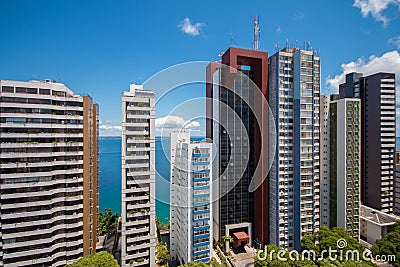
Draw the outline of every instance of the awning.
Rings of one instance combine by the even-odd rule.
[[[237,232],[233,233],[234,238],[241,241],[248,240],[249,238],[249,237],[246,233],[242,231],[243,232]]]

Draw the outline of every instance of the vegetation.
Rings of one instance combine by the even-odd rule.
[[[301,250],[312,250],[316,252],[318,257],[321,255],[321,251],[325,250],[329,250],[329,248],[333,249],[337,249],[337,243],[339,239],[344,239],[346,242],[346,246],[342,249],[344,254],[349,250],[358,250],[361,256],[365,249],[358,241],[347,234],[347,232],[340,228],[335,227],[331,229],[327,227],[321,227],[319,231],[315,234],[306,236],[302,238],[301,245]],[[329,255],[325,255],[326,257]]]
[[[255,266],[258,267],[264,266],[281,267],[296,267],[300,266],[309,267],[332,267],[336,266],[349,267],[363,266],[361,267],[377,266],[371,262],[363,260],[362,256],[364,251],[364,247],[342,229],[338,228],[334,228],[330,229],[326,227],[321,227],[317,233],[303,237],[301,244],[302,251],[314,251],[316,256],[307,254],[306,252],[304,259],[299,252],[298,256],[292,253],[290,258],[290,252],[274,245],[267,245],[267,255],[261,254],[262,260],[255,256]],[[344,261],[347,251],[359,251],[360,261]],[[334,253],[333,252],[332,257],[338,256],[337,260],[328,259],[329,253],[325,252],[331,250],[342,250],[343,261],[340,261],[340,252]],[[337,242],[341,239],[345,240],[345,244],[343,248],[338,248]],[[268,253],[275,249],[275,251],[270,259],[270,254]],[[278,252],[280,257],[286,259],[285,262],[278,258]]]
[[[233,237],[232,237],[228,235],[224,235],[226,236],[222,236],[222,240],[225,244],[225,252],[228,253],[229,251],[230,246],[229,244],[234,242],[234,241]]]
[[[193,262],[189,262],[184,265],[184,267],[210,267],[210,265],[206,263],[202,262],[195,262],[191,261]]]
[[[227,235],[228,236],[223,236],[222,238],[223,242],[227,242],[232,243],[234,242],[234,240],[231,236]]]
[[[273,251],[277,252],[272,254],[272,258],[271,260],[269,253],[268,255],[264,255],[264,253],[261,253],[261,257],[265,257],[265,260],[262,260],[257,257],[255,257],[254,263],[256,267],[266,266],[277,267],[289,267],[296,266],[312,267],[317,266],[315,263],[310,260],[307,259],[303,260],[298,260],[296,261],[290,260],[289,253],[289,251],[285,250],[282,248],[278,247],[275,245],[268,245],[267,247],[267,251]],[[279,259],[278,258],[278,253],[281,258],[285,258],[286,260],[287,261],[283,261]]]
[[[165,243],[158,242],[156,248],[156,256],[160,265],[162,265],[166,264],[169,259],[170,259],[170,255],[167,247]]]
[[[73,267],[95,267],[93,266],[100,267],[119,267],[119,265],[115,259],[110,253],[103,251],[101,252],[100,252],[83,257],[76,262],[66,266]]]
[[[102,212],[100,212],[99,221],[99,234],[100,236],[113,231],[116,229],[117,229],[118,219],[118,215],[117,213],[113,213],[111,208],[107,208],[106,207],[105,212],[104,216]]]
[[[157,229],[164,231],[165,230],[169,230],[169,226],[168,222],[167,224],[165,224],[162,222],[160,220],[157,216],[156,219],[156,223]]]
[[[392,231],[387,234],[386,236],[381,239],[376,241],[376,243],[372,248],[372,252],[374,256],[379,255],[395,255],[395,262],[393,262],[393,266],[399,267],[400,265],[400,221],[397,221]]]
[[[216,249],[217,256],[218,256],[222,263],[222,266],[228,266],[227,260],[226,259],[222,254],[220,251],[221,250]]]
[[[225,266],[225,265],[218,263],[216,259],[214,258],[213,257],[209,263],[211,267],[221,267]]]
[[[169,225],[162,223],[158,217],[156,217],[156,226],[157,238],[159,242],[163,241],[161,240],[161,236],[160,231],[169,230]]]

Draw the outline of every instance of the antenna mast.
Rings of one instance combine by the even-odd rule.
[[[260,33],[259,22],[259,18],[258,16],[254,16],[254,37],[253,46],[253,50],[259,50],[259,39]]]

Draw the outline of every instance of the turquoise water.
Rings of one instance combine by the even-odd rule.
[[[104,211],[105,208],[112,208],[113,211],[121,215],[121,138],[101,138],[99,142],[100,150],[100,179],[99,183],[100,189],[100,211]],[[169,220],[169,180],[170,166],[169,162],[170,146],[170,139],[166,138],[156,137],[156,214],[162,222],[167,223]],[[199,137],[192,140],[199,141],[204,138]]]
[[[113,211],[121,215],[121,138],[101,138],[99,142],[100,150],[100,179],[99,183],[100,205],[100,211],[104,211],[105,208],[112,208]],[[169,220],[169,167],[169,148],[170,144],[168,138],[156,138],[156,199],[156,213],[162,222],[167,223]],[[168,154],[165,155],[163,151]]]
[[[400,137],[396,137],[396,151],[400,151]],[[397,127],[399,127],[398,125]]]
[[[99,186],[100,202],[99,206],[100,211],[104,211],[105,208],[112,208],[113,211],[121,215],[121,138],[112,138],[102,139],[102,137],[99,141],[100,153],[100,173]]]

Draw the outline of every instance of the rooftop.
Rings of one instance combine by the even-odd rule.
[[[150,90],[147,90],[143,89],[143,85],[130,84],[130,90],[129,92],[125,92],[124,91],[123,96],[128,96],[147,97],[154,97],[154,92]]]
[[[396,220],[400,220],[400,217],[391,214],[387,214],[369,207],[362,205],[360,207],[360,214],[361,218],[369,221],[375,224],[382,226],[395,224]]]

